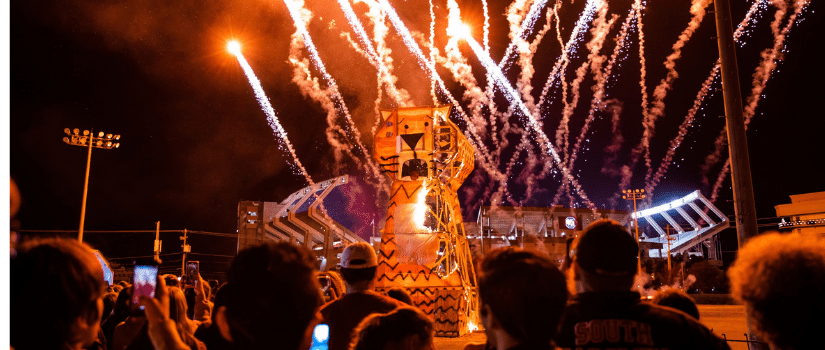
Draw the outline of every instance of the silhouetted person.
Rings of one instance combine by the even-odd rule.
[[[119,324],[127,319],[131,312],[131,285],[126,284],[126,287],[120,286],[121,290],[118,294],[113,311],[111,316],[104,321],[101,327],[107,342],[107,349],[113,349],[114,330]]]
[[[319,285],[315,277],[313,255],[307,248],[284,242],[267,242],[243,249],[233,261],[227,274],[230,288],[226,304],[215,310],[215,321],[223,337],[231,342],[235,349],[263,350],[275,349],[298,350],[308,346],[312,326],[317,322],[316,311],[322,301]],[[149,329],[149,335],[156,348],[170,350],[187,350],[168,312],[169,295],[159,290],[155,298],[141,297],[140,305],[145,306]],[[159,285],[164,283],[160,278]]]
[[[387,296],[402,302],[408,305],[413,305],[410,293],[406,289],[398,287],[394,287],[386,292]]]
[[[695,302],[687,293],[678,289],[672,288],[670,289],[660,290],[655,294],[651,300],[651,303],[662,306],[670,307],[683,312],[697,319],[697,321],[700,317],[699,311]]]
[[[324,305],[320,311],[324,321],[330,328],[329,350],[346,350],[350,344],[353,331],[362,320],[373,313],[386,313],[406,304],[396,300],[372,291],[377,265],[377,257],[372,247],[367,242],[357,242],[346,247],[341,257],[340,271],[346,285],[347,292],[343,296]]]
[[[548,257],[529,251],[512,248],[501,248],[489,252],[482,262],[478,277],[478,287],[481,305],[481,319],[490,349],[506,350],[527,349],[553,349],[552,343],[558,327],[558,323],[567,301],[568,294],[564,276]]]
[[[10,345],[18,350],[35,349],[80,349],[92,345],[97,340],[103,309],[103,296],[106,285],[103,279],[102,269],[90,247],[73,239],[44,239],[25,242],[16,247],[16,256],[10,260],[10,313],[9,317],[10,331]]]
[[[642,302],[640,294],[631,290],[637,270],[638,244],[624,227],[612,220],[600,220],[591,224],[576,238],[568,277],[575,286],[576,294],[567,305],[556,340],[558,346],[569,349],[666,348],[670,350],[691,349],[730,349],[726,342],[712,333],[709,329],[687,314],[668,308]]]
[[[355,350],[434,350],[434,325],[432,320],[418,308],[408,306],[399,308],[386,314],[373,314],[365,318],[354,331],[354,335],[350,349]]]
[[[203,342],[209,350],[227,350],[231,349],[231,343],[222,337],[215,321],[215,317],[216,313],[212,313],[209,321],[206,321],[200,324],[195,332],[195,337]],[[227,301],[226,300],[230,293],[228,284],[226,283],[219,287],[214,295],[214,308],[216,309],[226,305]]]
[[[773,349],[786,350],[821,349],[825,346],[821,333],[825,328],[825,255],[825,238],[818,234],[775,234],[762,235],[751,239],[739,251],[737,259],[728,272],[733,297],[744,304],[754,332],[770,343]]]

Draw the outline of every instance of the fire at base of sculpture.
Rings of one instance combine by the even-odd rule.
[[[460,336],[478,323],[478,309],[475,274],[463,225],[456,191],[472,170],[474,165],[473,149],[458,128],[449,120],[450,106],[401,108],[382,112],[383,125],[375,135],[375,156],[384,172],[392,181],[386,224],[382,232],[376,288],[379,292],[402,286],[410,292],[414,304],[433,317],[436,323],[436,336]]]

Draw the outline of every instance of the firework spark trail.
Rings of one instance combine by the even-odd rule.
[[[449,34],[460,32],[467,28],[461,21],[460,10],[455,0],[447,0],[448,16],[448,23],[447,32],[450,37],[445,47],[446,57],[438,56],[438,62],[452,73],[453,79],[463,85],[465,89],[463,96],[464,100],[469,101],[470,117],[477,129],[486,129],[486,125],[482,115],[482,111],[485,106],[489,105],[489,101],[484,93],[480,88],[477,81],[472,72],[472,68],[461,52],[458,44],[459,40],[458,36]]]
[[[447,98],[454,107],[454,109],[466,123],[470,134],[465,133],[468,139],[473,145],[475,150],[482,157],[478,160],[484,164],[492,164],[490,157],[490,153],[484,144],[478,130],[464,111],[459,103],[452,95],[436,71],[434,66],[430,65],[427,61],[423,53],[404,24],[395,12],[387,0],[378,0],[378,3],[385,14],[401,36],[405,45],[416,58],[419,64],[431,78],[436,80],[439,90],[445,98]]]
[[[696,114],[701,107],[710,90],[714,81],[717,79],[720,72],[720,60],[717,60],[708,77],[703,84],[694,102],[693,106],[680,126],[677,136],[671,141],[666,154],[650,182],[646,184],[645,191],[652,194],[656,187],[667,172],[677,149],[680,147],[684,138],[687,134],[688,128],[693,124]],[[734,41],[741,46],[744,42],[744,38],[752,32],[749,29],[758,21],[758,17],[768,0],[758,0],[752,4],[749,10],[734,32]],[[652,204],[652,195],[644,200],[647,205]],[[704,183],[707,184],[706,172],[702,175],[705,177]]]
[[[292,36],[288,60],[293,67],[293,73],[292,82],[296,84],[303,95],[308,96],[320,104],[327,114],[327,127],[325,131],[328,143],[332,146],[333,153],[336,164],[340,164],[343,159],[343,154],[346,153],[352,158],[357,160],[356,156],[351,152],[351,147],[348,147],[346,143],[342,143],[339,138],[347,139],[347,135],[335,121],[337,117],[337,112],[333,103],[328,93],[320,87],[320,84],[317,78],[312,78],[310,70],[311,63],[307,59],[303,58],[301,53],[304,45],[300,34],[296,32]]]
[[[598,11],[598,16],[594,19],[593,26],[591,30],[592,38],[586,45],[589,50],[588,58],[576,71],[576,77],[571,84],[572,98],[563,100],[564,106],[560,126],[556,133],[557,142],[563,140],[565,150],[569,148],[569,122],[577,105],[580,98],[580,87],[592,63],[592,71],[595,79],[598,83],[602,64],[604,57],[599,54],[609,30],[616,19],[614,18],[607,22],[606,18],[608,7],[606,2],[601,2]],[[569,153],[565,152],[565,164],[569,164]]]
[[[689,130],[692,125],[696,115],[702,106],[704,101],[710,90],[719,72],[719,66],[718,61],[712,70],[710,75],[703,84],[691,109],[689,110],[685,119],[680,126],[676,137],[670,142],[667,153],[660,163],[659,167],[651,179],[646,185],[645,190],[648,193],[652,193],[655,188],[666,173],[673,158],[676,150],[680,147]],[[653,201],[649,199],[645,202],[649,204]]]
[[[521,2],[517,1],[512,4],[508,7],[507,16],[510,27],[509,33],[511,40],[502,59],[499,61],[499,66],[505,74],[511,65],[511,58],[520,44],[523,45],[531,34],[542,10],[549,0],[540,0],[536,1],[531,5],[528,13],[522,19],[521,14],[526,1],[522,0]]]
[[[433,67],[435,67],[436,58],[435,35],[435,17],[433,1],[429,0],[430,24],[430,38],[429,42],[430,48],[430,59],[429,64]],[[436,92],[436,84],[435,79],[431,78],[430,81],[430,91],[433,105],[437,105],[438,103]]]
[[[490,20],[487,0],[482,0],[482,10],[484,15],[483,36],[483,44],[486,52],[489,54],[490,49],[489,42],[489,24],[490,26],[489,20]]]
[[[637,33],[639,41],[640,77],[639,83],[641,95],[641,110],[644,117],[643,120],[647,120],[647,116],[649,112],[647,87],[646,86],[646,61],[644,53],[645,51],[645,42],[641,12],[644,7],[642,2],[637,0],[632,7],[636,12],[636,21]],[[627,189],[632,179],[634,169],[642,153],[641,149],[637,147],[632,150],[630,163],[622,167],[622,177],[620,181],[619,188],[623,190]],[[643,128],[646,124],[643,121]]]
[[[578,43],[584,35],[586,27],[592,21],[594,13],[596,12],[598,4],[604,0],[588,0],[582,13],[577,21],[575,26],[566,45],[563,45],[564,48],[561,56],[554,65],[541,93],[536,109],[537,113],[541,110],[545,101],[548,92],[559,76],[562,75],[568,64],[571,56],[575,54],[578,48]],[[564,82],[563,75],[560,80]],[[557,27],[559,22],[557,17]]]
[[[538,45],[549,30],[552,29],[552,23],[555,8],[547,10],[547,21],[537,34],[535,39],[530,43],[528,50],[523,50],[524,45],[519,45],[519,66],[522,68],[519,77],[517,81],[517,85],[524,99],[524,103],[528,106],[528,109],[534,109],[534,101],[532,95],[532,86],[531,81],[535,72],[532,61]],[[536,187],[534,182],[547,177],[552,169],[552,162],[542,162],[543,165],[539,174],[530,174],[524,181],[527,185],[524,195],[523,202],[531,198]],[[532,154],[532,147],[528,148],[526,146],[531,146],[530,142],[529,133],[522,132],[521,142],[517,147],[512,159],[511,164],[520,156],[521,152],[527,149],[529,154]],[[512,165],[508,165],[508,170],[504,173],[510,177]],[[533,157],[527,157],[531,160],[535,160]]]
[[[616,176],[621,174],[617,169],[616,163],[618,159],[618,153],[621,147],[624,142],[624,138],[620,130],[621,114],[623,106],[622,102],[614,99],[603,102],[605,106],[603,108],[610,113],[612,126],[611,131],[611,142],[604,150],[604,154],[606,155],[604,165],[601,172],[610,176]]]
[[[723,128],[720,133],[715,142],[715,148],[713,152],[707,156],[705,162],[702,167],[703,184],[710,184],[707,175],[711,168],[719,162],[723,157],[723,151],[727,143],[726,132]],[[780,35],[779,26],[787,10],[787,5],[783,2],[776,2],[777,8],[774,21],[772,21],[771,26],[772,31],[775,36],[774,47],[782,46],[782,43],[777,43],[780,39],[784,42],[784,35]],[[750,106],[753,95],[753,91],[762,89],[757,87],[761,83],[761,79],[757,79],[757,75],[765,72],[763,67],[772,65],[775,69],[775,63],[767,61],[773,58],[768,54],[770,49],[766,49],[763,53],[763,60],[754,74],[752,93],[746,100]],[[744,112],[746,128],[751,118],[747,114],[747,109]],[[725,171],[719,173],[719,177],[725,176]],[[794,21],[789,21],[788,26],[792,25]],[[752,112],[756,109],[754,104],[754,108],[750,110]],[[767,72],[769,78],[771,72]],[[758,99],[754,101],[758,103]]]
[[[281,140],[283,145],[293,158],[294,164],[301,172],[310,186],[315,185],[307,171],[298,158],[296,153],[291,143],[288,138],[287,133],[278,120],[277,115],[270,103],[259,81],[254,72],[240,51],[234,53],[246,76],[255,94],[256,98],[267,118],[267,122],[274,132]]]
[[[327,71],[307,30],[304,16],[310,16],[309,12],[303,7],[303,0],[284,0],[296,27],[297,31],[301,36],[305,47],[309,53],[312,61],[315,66],[327,82],[327,84],[333,98],[336,109],[340,111],[344,116],[354,136],[353,138],[363,154],[365,163],[360,165],[380,179],[380,172],[377,166],[368,152],[361,139],[361,134],[353,120],[339,91],[337,84],[331,75]],[[357,157],[353,157],[353,161],[357,163],[362,163]],[[327,121],[331,121],[329,117]]]
[[[588,71],[592,71],[596,85],[603,79],[601,70],[602,64],[605,58],[600,53],[607,35],[609,31],[616,19],[613,15],[610,20],[606,20],[608,6],[606,2],[601,2],[598,11],[598,16],[594,19],[593,26],[591,30],[592,38],[586,45],[589,50],[588,58],[576,71],[576,77],[572,83],[572,98],[563,100],[564,105],[560,126],[556,133],[557,142],[563,139],[564,149],[567,150],[569,146],[569,122],[577,105],[580,98],[580,86]],[[567,166],[569,171],[573,174],[573,170],[571,166],[574,162],[575,155],[571,156],[571,153],[565,152],[565,156],[564,161]],[[552,203],[557,203],[565,189],[563,185],[557,192]]]
[[[808,0],[797,0],[792,3],[794,12],[787,19],[787,23],[784,27],[780,27],[787,13],[787,4],[782,0],[775,0],[771,2],[778,8],[774,20],[771,24],[772,33],[775,35],[773,47],[766,49],[762,52],[762,61],[755,71],[753,75],[751,95],[746,99],[747,103],[744,109],[745,125],[746,130],[751,120],[755,115],[755,110],[762,97],[762,93],[777,67],[779,63],[783,61],[785,42],[788,33],[796,23],[800,15],[807,7],[811,2]],[[711,193],[711,202],[716,200],[723,181],[730,170],[730,160],[729,158],[719,175]]]
[[[603,101],[606,96],[605,90],[608,78],[612,76],[613,69],[616,63],[620,61],[622,52],[629,41],[627,37],[630,30],[636,17],[637,12],[631,8],[621,28],[616,40],[616,45],[606,67],[602,73],[601,67],[594,65],[591,69],[597,83],[592,87],[593,95],[587,117],[584,124],[571,152],[571,156],[568,168],[573,172],[580,148],[585,139],[591,125],[595,118],[595,114],[603,105]],[[593,61],[595,63],[600,61]]]
[[[397,79],[391,72],[393,67],[391,62],[382,59],[383,55],[380,55],[372,43],[361,22],[357,17],[348,0],[337,0],[342,9],[350,25],[355,32],[365,50],[365,56],[374,67],[378,70],[379,90],[383,87],[386,87],[388,93],[395,103],[403,105],[411,104],[409,93],[405,90],[396,88]],[[379,25],[376,23],[376,31],[380,31]],[[377,108],[381,104],[375,103]],[[384,33],[386,33],[385,26],[384,27]]]
[[[539,141],[542,148],[543,152],[552,157],[563,174],[564,178],[572,184],[577,193],[585,202],[589,208],[595,209],[595,205],[589,199],[578,182],[568,171],[566,167],[562,162],[557,152],[553,147],[552,143],[542,129],[541,123],[529,112],[518,94],[509,84],[503,73],[472,37],[464,37],[465,41],[468,43],[487,70],[492,73],[493,78],[496,80],[509,102],[516,107],[527,120],[528,124],[540,139]]]
[[[562,118],[556,131],[556,147],[562,151],[564,164],[567,165],[570,157],[569,140],[569,122],[574,108],[578,101],[580,84],[587,70],[588,60],[576,71],[577,77],[571,84],[566,81],[565,76],[566,68],[570,61],[570,57],[563,52],[562,58],[557,63],[564,61],[559,76],[559,80],[561,84],[563,108]],[[593,4],[598,6],[592,11],[585,10],[577,25],[586,23],[581,23],[581,18],[585,18],[592,19],[595,12],[599,11],[602,15],[606,14],[606,8],[607,4],[601,0],[596,0]],[[569,190],[569,184],[565,182],[558,188],[551,205],[556,205],[560,199],[562,194]],[[542,99],[555,75],[552,72],[541,98],[536,111],[540,111],[543,104]],[[557,24],[557,39],[562,47],[566,47],[563,43],[559,26],[558,15],[556,12]],[[576,36],[571,35],[570,41],[583,39],[584,31],[580,35]],[[572,91],[574,102],[573,100],[572,104],[568,96]],[[575,49],[578,49],[578,42],[574,43],[568,42],[568,46],[575,43]],[[573,197],[569,196],[572,207],[573,201]],[[574,35],[577,29],[574,28]],[[568,170],[572,175],[572,170]]]
[[[666,59],[663,65],[667,68],[667,74],[654,89],[652,105],[645,110],[643,126],[644,128],[642,139],[635,152],[639,152],[643,153],[646,168],[645,183],[649,183],[653,172],[650,152],[650,141],[655,132],[655,126],[657,119],[663,115],[665,107],[664,100],[666,98],[668,91],[672,89],[673,82],[678,78],[678,74],[675,69],[676,62],[681,56],[681,51],[684,46],[691,38],[703,20],[706,13],[706,8],[711,2],[711,0],[693,0],[691,6],[690,11],[692,17],[688,24],[672,47],[673,51]]]
[[[534,17],[540,14],[539,10],[543,7],[542,3],[546,3],[546,0],[540,0],[534,3],[526,17],[522,18],[519,14],[524,12],[523,8],[527,5],[525,1],[518,1],[509,5],[506,12],[510,28],[509,35],[511,40],[499,65],[504,73],[509,69],[511,56],[514,49],[527,47],[526,39],[532,32],[532,28],[536,21]],[[540,33],[535,43],[530,45],[530,54],[525,50],[519,53],[530,57],[519,56],[520,62],[524,64],[520,73],[520,78],[518,84],[520,90],[529,109],[534,110],[533,95],[529,92],[532,88],[530,81],[534,72],[532,65],[532,57],[535,52],[535,47],[544,35]],[[492,144],[498,145],[497,119],[506,124],[509,119],[509,113],[499,113],[491,102],[490,106],[489,123],[491,129]],[[494,97],[496,84],[488,72],[487,75],[487,86],[485,90],[486,99],[492,102]],[[500,146],[495,151],[498,156],[501,152],[504,146]],[[501,136],[502,141],[506,143],[506,134],[504,131]],[[485,51],[489,57],[489,46],[485,43]],[[521,26],[517,25],[521,18]]]
[[[453,0],[449,0],[447,4],[448,10],[448,25],[447,32],[450,37],[445,48],[447,57],[439,57],[439,61],[444,67],[448,68],[453,75],[454,80],[465,86],[464,99],[469,100],[473,121],[483,128],[484,121],[481,116],[482,108],[490,103],[486,95],[480,88],[472,72],[472,67],[468,64],[466,59],[461,53],[458,46],[460,35],[451,35],[461,33],[466,27],[461,21],[460,10],[457,3]],[[511,166],[503,173],[496,167],[487,167],[486,169],[499,185],[499,189],[493,194],[493,200],[499,200],[505,195],[515,205],[507,188],[507,183],[512,165],[518,157],[518,150],[511,160]],[[508,145],[499,145],[499,151]]]
[[[533,65],[533,60],[538,46],[542,41],[547,32],[552,28],[552,21],[555,8],[548,8],[547,15],[547,21],[543,27],[538,32],[533,41],[528,43],[524,35],[514,38],[510,45],[515,44],[518,51],[518,65],[521,69],[517,82],[517,86],[523,97],[525,103],[529,110],[535,110],[535,103],[532,94],[533,87],[531,82],[535,73],[535,69]],[[507,62],[507,56],[499,62],[499,66]],[[529,24],[532,31],[532,24],[536,22],[533,20]],[[501,72],[506,72],[503,68]],[[523,26],[517,29],[524,28]]]

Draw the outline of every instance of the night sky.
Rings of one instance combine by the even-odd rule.
[[[158,220],[162,228],[234,233],[237,227],[237,205],[240,200],[280,201],[308,183],[290,166],[291,160],[272,131],[237,60],[226,49],[227,40],[235,38],[243,44],[243,54],[259,78],[302,163],[316,182],[346,173],[372,182],[346,153],[339,162],[326,136],[327,114],[322,105],[300,92],[289,61],[290,39],[296,28],[284,2],[249,0],[209,1],[122,1],[12,0],[10,7],[9,170],[23,197],[17,220],[23,230],[77,230],[87,155],[84,148],[63,144],[64,128],[93,129],[122,135],[120,149],[93,151],[86,219],[86,230],[153,230]],[[759,218],[776,216],[772,206],[790,202],[789,195],[825,190],[822,169],[823,34],[825,30],[822,1],[814,0],[787,35],[783,60],[768,82],[747,135]],[[631,150],[641,138],[638,37],[633,32],[624,59],[608,83],[607,94],[621,104],[622,147],[613,161],[603,150],[612,140],[610,116],[598,113],[574,172],[590,198],[599,208],[628,210],[627,203],[617,198],[620,165],[629,165]],[[352,32],[337,3],[331,1],[306,1],[313,15],[308,28],[328,71],[335,80],[368,149],[371,145],[377,94],[376,69],[339,34]],[[658,120],[650,149],[655,171],[718,55],[713,14],[709,12],[675,64],[679,77],[667,95],[665,115]],[[701,168],[724,124],[721,89],[706,99],[665,178],[652,194],[655,205],[699,189],[708,197],[722,165],[712,166],[705,185]],[[648,95],[667,72],[662,64],[689,19],[690,0],[649,1],[643,15]],[[431,105],[429,79],[388,21],[387,38],[399,87],[407,89],[416,105]],[[743,97],[749,96],[761,51],[772,46],[771,25],[776,9],[767,5],[738,56]],[[526,184],[516,178],[532,171],[519,163],[508,186],[516,201],[529,206],[550,205],[561,181],[549,177],[536,183],[538,192],[525,199]],[[533,94],[536,100],[560,51],[554,25],[534,56]],[[491,57],[498,62],[509,42],[504,13],[509,1],[489,1]],[[390,1],[407,27],[429,38],[429,10],[426,0]],[[477,169],[461,189],[466,221],[473,220],[479,205],[490,205],[484,190],[491,178]],[[561,87],[555,86],[543,115],[544,131],[554,141],[562,109]],[[589,74],[580,88],[583,94],[570,121],[570,139],[573,144],[587,114],[593,80]],[[458,1],[465,22],[472,23],[473,37],[481,43],[484,14],[481,0]],[[562,0],[559,14],[562,37],[566,41],[586,1]],[[610,1],[609,14],[619,15],[600,54],[610,56],[618,32],[632,1]],[[437,0],[436,44],[444,54],[447,1]],[[443,65],[437,71],[467,112],[464,89]],[[473,69],[472,74],[484,87],[485,71],[468,45],[458,44]],[[565,73],[569,84],[586,55],[587,34]],[[729,176],[718,195],[717,206],[733,216]],[[751,1],[731,0],[734,23],[740,23]],[[513,133],[498,165],[502,170],[511,157],[519,136]],[[633,169],[632,187],[643,187],[645,170],[642,160]],[[367,5],[352,5],[363,22]],[[515,64],[508,74],[512,85],[520,70]],[[507,105],[499,92],[494,100],[502,111]],[[380,108],[396,106],[385,93]],[[131,246],[135,242],[120,236],[118,245]],[[452,117],[463,130],[467,125],[454,112]],[[315,67],[311,74],[327,87]],[[543,13],[535,29],[547,23]],[[518,114],[509,122],[522,126]],[[341,116],[335,124],[347,128]],[[569,205],[566,195],[558,204]]]

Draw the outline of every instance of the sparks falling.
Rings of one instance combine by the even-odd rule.
[[[227,46],[228,51],[235,55],[249,81],[255,94],[256,98],[267,118],[267,122],[281,142],[279,143],[293,158],[294,165],[306,179],[309,185],[315,185],[310,176],[298,158],[285,130],[280,123],[276,113],[271,104],[254,72],[242,54],[240,43],[236,41],[230,41]]]

